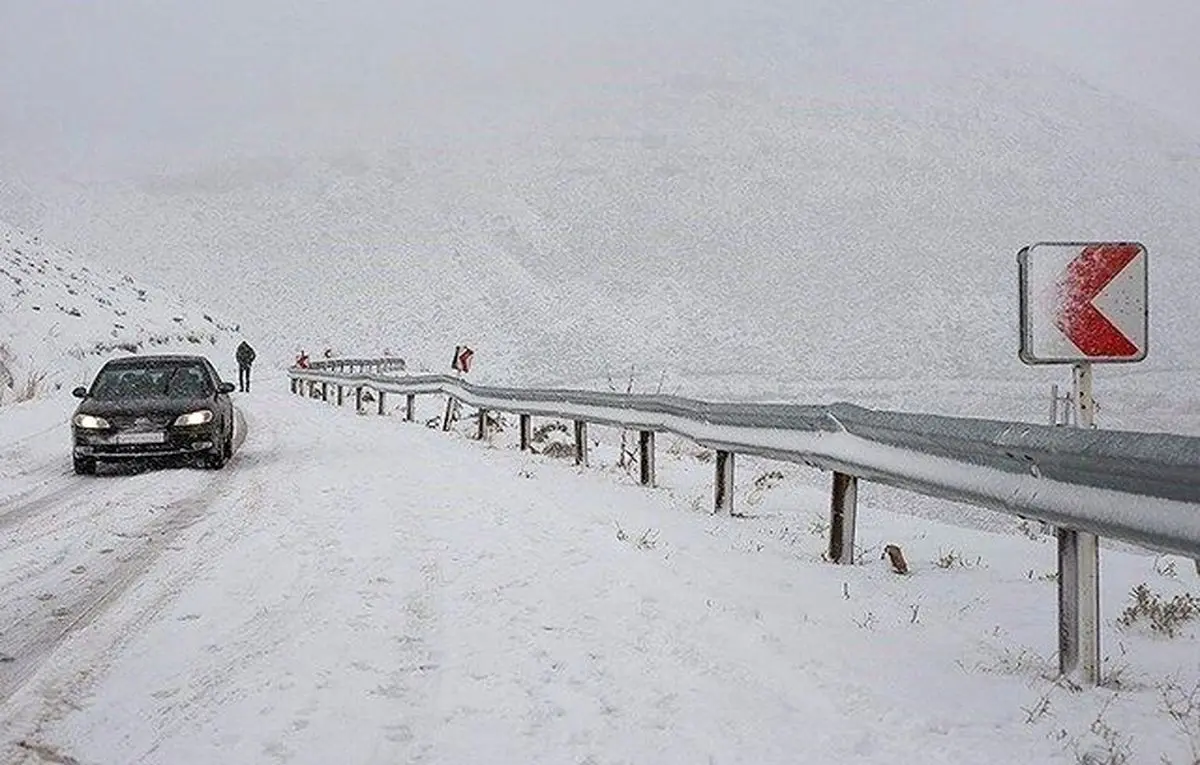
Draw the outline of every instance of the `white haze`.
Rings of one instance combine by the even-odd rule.
[[[1015,250],[1026,243],[1057,239],[1138,239],[1151,250],[1152,356],[1138,371],[1190,369],[1198,353],[1193,243],[1198,240],[1200,59],[1190,39],[1200,13],[1190,2],[1060,4],[921,2],[538,2],[152,3],[116,0],[102,4],[9,3],[0,12],[0,216],[237,318],[278,364],[302,347],[370,353],[388,346],[438,368],[458,341],[476,346],[484,380],[583,384],[629,369],[703,393],[697,381],[723,379],[731,394],[789,393],[828,380],[1044,380],[1016,362]]]

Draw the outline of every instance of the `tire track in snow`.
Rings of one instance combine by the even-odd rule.
[[[6,673],[6,664],[0,664],[0,708],[8,719],[7,733],[20,732],[10,738],[22,757],[35,750],[59,751],[42,743],[42,732],[76,706],[75,700],[87,695],[116,655],[167,607],[189,583],[220,561],[220,551],[237,542],[260,509],[265,488],[262,477],[252,476],[248,486],[236,486],[240,473],[271,462],[279,450],[277,435],[268,431],[266,447],[253,454],[239,453],[249,431],[245,418],[239,410],[235,433],[235,455],[224,472],[209,474],[199,492],[174,501],[146,532],[135,536],[116,572],[108,579],[98,578],[86,584],[86,591],[75,598],[81,608],[67,624],[46,624],[35,638],[37,652]],[[204,532],[187,562],[156,582],[158,590],[119,623],[88,639],[87,644],[70,652],[68,668],[49,672],[44,679],[34,679],[54,651],[108,612],[130,589],[138,584],[166,551],[179,549],[175,543],[195,523],[213,517],[222,505],[238,511],[225,514],[236,522]],[[21,693],[26,686],[33,694]]]
[[[410,475],[378,485],[373,479],[378,462],[362,459],[362,443],[330,452],[296,447],[327,438],[327,421],[279,416],[272,410],[262,431],[251,417],[252,437],[232,464],[234,477],[200,525],[181,537],[185,552],[167,552],[114,607],[106,608],[84,631],[70,634],[0,711],[0,763],[18,740],[90,762],[77,722],[113,703],[109,695],[149,640],[160,646],[179,636],[179,652],[170,662],[184,674],[151,670],[138,690],[120,697],[124,710],[137,717],[113,762],[178,762],[177,742],[193,733],[261,712],[259,698],[274,709],[261,720],[261,760],[324,752],[321,761],[339,761],[336,751],[345,743],[357,748],[365,758],[345,756],[346,761],[431,762],[437,713],[431,709],[440,675],[439,640],[430,638],[440,622],[443,549],[431,551],[423,514],[405,512],[414,489],[439,482],[438,476]],[[360,731],[353,742],[338,743],[328,721],[330,693],[358,706]],[[246,677],[259,673],[267,679],[263,687],[246,688]],[[346,511],[360,505],[373,510],[365,515]],[[365,539],[362,523],[374,524]],[[27,750],[18,762],[32,763]]]
[[[205,476],[198,493],[172,501],[150,522],[133,533],[110,532],[122,540],[100,550],[90,565],[80,564],[68,571],[63,571],[53,592],[65,592],[66,596],[40,608],[0,630],[0,704],[6,702],[29,678],[49,654],[69,636],[89,625],[137,581],[185,530],[207,515],[213,504],[227,493],[223,472]],[[40,496],[0,518],[0,529],[26,518],[60,507],[66,501],[95,487],[97,479],[72,476],[69,482],[48,494]],[[235,409],[235,461],[248,433],[245,418],[241,411]],[[136,491],[136,487],[122,486],[110,503]],[[44,573],[61,561],[52,561],[36,573]],[[93,512],[92,518],[103,514],[106,505]],[[38,530],[43,534],[52,532],[56,527]],[[81,582],[77,578],[88,574]]]
[[[70,433],[64,420],[35,431],[0,439],[0,523],[14,511],[24,506],[49,490],[61,489],[65,479],[73,477],[70,467],[69,451]]]
[[[22,490],[4,500],[5,510],[0,513],[0,532],[24,522],[31,517],[59,508],[66,502],[78,496],[86,496],[107,480],[103,478],[76,476],[68,466],[55,473],[53,478]],[[247,427],[244,414],[240,408],[234,407],[233,449],[235,455],[239,452],[247,436]],[[28,440],[60,426],[55,426],[9,443],[8,446]],[[53,468],[49,468],[44,472],[53,473]],[[45,490],[48,483],[51,487]]]
[[[28,489],[5,501],[9,508],[0,515],[0,532],[22,523],[31,517],[55,508],[74,497],[84,495],[93,485],[83,478],[64,472],[57,480],[50,482],[51,488],[45,490],[46,483]]]
[[[216,477],[211,477],[199,496],[189,496],[172,502],[138,537],[128,538],[126,543],[105,558],[93,558],[101,564],[88,567],[82,564],[63,573],[53,590],[64,594],[49,604],[4,629],[0,659],[0,703],[6,702],[66,637],[90,623],[135,582],[179,535],[204,515],[215,494]],[[86,572],[87,578],[81,582],[73,580]]]

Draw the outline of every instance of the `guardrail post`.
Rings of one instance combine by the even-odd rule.
[[[455,399],[451,396],[447,394],[446,401],[446,405],[443,419],[442,428],[443,432],[447,432],[451,429]]]
[[[337,388],[336,404],[340,407],[343,405],[344,397],[344,386],[338,383]]]
[[[487,409],[478,409],[477,440],[483,441],[486,440],[488,434],[487,419]]]
[[[587,433],[587,423],[577,419],[574,423],[575,459],[575,465],[587,466],[588,462]]]
[[[1099,639],[1099,580],[1098,537],[1094,534],[1059,528],[1057,532],[1058,542],[1059,588],[1059,654],[1060,674],[1069,677],[1077,677],[1081,684],[1093,686],[1100,682]]]
[[[715,461],[714,504],[714,513],[721,513],[726,512],[733,516],[734,462],[734,453],[717,449]]]
[[[415,417],[415,394],[407,394],[406,398],[405,421],[412,422]]]
[[[328,402],[328,383],[323,381],[321,384],[321,397],[323,402]]]
[[[645,486],[655,486],[655,435],[654,431],[639,431],[640,483]]]
[[[361,412],[362,408],[363,398],[363,390],[362,386],[355,386],[355,404],[356,412]]]
[[[385,411],[385,392],[382,390],[376,390],[377,399],[378,413],[380,415],[384,415]]]
[[[519,414],[519,429],[520,451],[529,451],[531,444],[531,415],[527,414]]]
[[[857,477],[834,471],[832,484],[830,534],[828,556],[831,562],[850,566],[854,561],[854,553],[857,498]]]

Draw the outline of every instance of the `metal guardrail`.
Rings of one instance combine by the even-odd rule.
[[[448,375],[392,376],[373,372],[343,373],[314,368],[290,370],[292,379],[403,395],[444,394],[483,410],[563,418],[642,431],[671,432],[717,450],[801,463],[943,498],[975,504],[1190,557],[1200,557],[1200,438],[1167,434],[1074,429],[1013,422],[870,410],[850,404],[810,405],[717,403],[663,395],[644,395],[553,389],[521,389],[478,386]]]
[[[395,371],[403,371],[407,368],[404,359],[397,357],[373,358],[364,358],[357,359],[347,358],[323,359],[309,362],[307,369],[341,373],[370,371],[376,373]]]
[[[1013,422],[872,410],[849,404],[814,405],[717,403],[671,396],[551,389],[526,389],[479,386],[449,375],[389,376],[382,360],[356,360],[334,367],[289,370],[293,392],[319,385],[324,399],[333,385],[340,405],[344,388],[355,389],[361,409],[363,387],[378,391],[380,414],[385,393],[408,396],[407,418],[411,420],[415,395],[439,393],[480,409],[481,436],[490,410],[521,415],[521,448],[528,448],[529,417],[534,415],[575,420],[576,461],[586,465],[586,424],[595,423],[639,431],[642,483],[654,482],[654,433],[671,432],[717,451],[714,501],[718,511],[732,512],[733,454],[749,454],[821,468],[834,472],[829,558],[840,563],[852,563],[858,478],[1051,523],[1062,529],[1099,535],[1200,560],[1200,438],[1167,434],[1077,429]],[[1064,560],[1060,542],[1060,602],[1066,602]]]

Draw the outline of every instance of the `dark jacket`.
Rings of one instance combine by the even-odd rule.
[[[236,359],[239,365],[249,367],[253,362],[256,355],[254,350],[247,342],[243,341],[239,345],[236,350]]]

